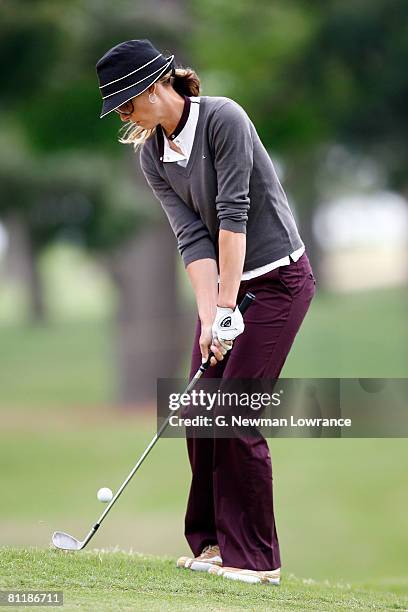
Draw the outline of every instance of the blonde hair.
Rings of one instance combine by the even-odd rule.
[[[172,85],[175,91],[181,95],[194,96],[199,96],[201,87],[200,79],[192,68],[187,67],[185,68],[175,68],[175,77],[171,76],[171,70],[157,80],[156,83],[160,83],[166,86]],[[127,122],[119,129],[119,135],[123,131],[118,140],[121,144],[132,144],[135,152],[139,147],[156,132],[156,127],[149,129],[138,126],[132,122]]]

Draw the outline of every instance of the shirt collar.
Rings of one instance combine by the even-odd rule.
[[[174,140],[178,135],[182,131],[186,124],[189,116],[190,111],[191,101],[189,97],[183,94],[184,102],[184,106],[182,114],[178,123],[174,131],[167,137],[171,140]],[[163,161],[164,149],[164,131],[161,125],[159,123],[156,131],[157,137],[157,141],[160,161]]]

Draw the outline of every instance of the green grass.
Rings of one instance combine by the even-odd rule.
[[[112,368],[112,328],[108,318],[96,317],[92,319],[55,319],[49,326],[31,327],[15,323],[0,325],[0,408],[9,409],[27,406],[37,409],[107,404],[112,401],[115,387]],[[408,377],[408,353],[407,296],[404,290],[396,289],[338,296],[331,294],[318,295],[313,302],[282,371],[281,377]],[[186,355],[179,376],[185,375],[189,367],[190,355]]]
[[[52,531],[62,529],[82,538],[104,508],[95,498],[99,486],[118,487],[152,437],[156,426],[151,418],[122,413],[113,407],[112,330],[109,316],[113,302],[99,300],[106,289],[92,291],[93,269],[83,268],[79,260],[72,279],[53,271],[52,275],[62,281],[57,292],[51,293],[52,323],[44,328],[21,325],[14,299],[0,305],[0,543],[5,546],[0,555],[0,584],[12,588],[56,588],[63,583],[69,610],[80,604],[87,609],[127,609],[313,609],[317,610],[386,609],[408,609],[407,596],[408,491],[405,485],[408,468],[408,450],[405,439],[278,439],[270,441],[274,473],[275,508],[285,582],[277,589],[240,585],[206,576],[175,572],[174,558],[189,551],[183,535],[183,521],[190,480],[190,473],[184,440],[161,439],[92,542],[99,548],[115,547],[168,557],[164,558],[118,553],[84,553],[69,555],[47,550]],[[281,375],[289,377],[408,377],[408,328],[406,321],[407,293],[400,288],[341,295],[318,293],[296,339]],[[87,290],[78,302],[75,285],[80,275]],[[190,356],[186,354],[180,376],[187,373]]]
[[[319,580],[400,581],[406,574],[406,552],[408,548],[408,493],[405,475],[408,469],[408,448],[404,439],[277,439],[269,441],[273,463],[275,511],[284,570]],[[102,486],[118,488],[154,434],[154,421],[134,416],[91,410],[87,411],[26,413],[24,419],[18,414],[3,421],[0,436],[0,481],[2,500],[0,507],[0,541],[3,545],[47,547],[53,530],[69,531],[79,538],[83,537],[105,507],[96,500],[96,491]],[[93,544],[99,548],[113,546],[154,554],[181,555],[189,550],[183,535],[183,522],[190,481],[190,471],[184,439],[161,439],[96,535]]]
[[[317,293],[311,305],[282,371],[281,377],[340,377],[349,378],[366,377],[395,378],[408,376],[408,327],[407,320],[408,294],[407,289],[398,288],[342,294]]]
[[[111,368],[110,326],[108,320],[81,320],[55,321],[46,326],[24,326],[20,324],[4,325],[0,327],[0,353],[1,357],[0,380],[0,404],[3,410],[29,406],[33,409],[39,408],[83,406],[95,404],[105,404],[112,400],[113,376]]]
[[[26,550],[0,549],[0,585],[1,589],[64,590],[64,610],[73,610],[81,607],[90,610],[272,610],[296,609],[301,610],[406,610],[408,606],[408,596],[389,591],[380,590],[371,584],[360,585],[341,583],[319,582],[283,574],[281,586],[251,585],[239,583],[206,574],[176,569],[172,559],[109,551],[85,551],[74,553],[50,550],[31,549]]]

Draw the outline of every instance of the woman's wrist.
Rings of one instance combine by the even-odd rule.
[[[216,313],[216,309],[212,315],[212,313],[208,314],[199,314],[200,318],[201,324],[204,327],[211,327],[215,319]]]

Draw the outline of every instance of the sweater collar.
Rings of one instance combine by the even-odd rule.
[[[184,102],[184,106],[182,114],[178,123],[174,131],[168,136],[169,140],[174,140],[184,128],[187,122],[189,115],[190,111],[191,101],[189,97],[183,94]],[[157,137],[157,141],[160,161],[163,161],[164,151],[164,131],[161,125],[162,124],[158,124],[158,128],[156,131]]]

